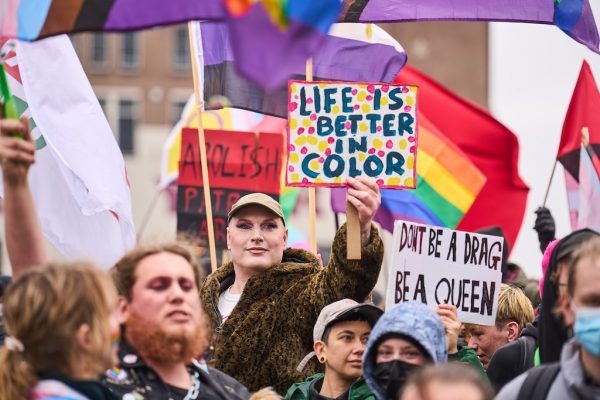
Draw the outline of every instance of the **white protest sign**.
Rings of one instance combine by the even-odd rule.
[[[459,231],[398,220],[394,226],[393,260],[389,271],[386,298],[386,309],[401,302],[413,300],[422,302],[437,310],[437,305],[446,303],[456,305],[460,322],[494,326],[501,282],[501,268],[503,249],[503,238],[495,236]]]

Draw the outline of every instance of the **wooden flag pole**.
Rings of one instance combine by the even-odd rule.
[[[308,187],[309,203],[309,240],[311,252],[316,255],[318,251],[316,233],[316,192],[314,187]],[[306,63],[306,79],[309,83],[313,81],[313,69],[312,58],[309,58]]]
[[[587,147],[589,144],[589,131],[588,127],[583,127],[581,131],[582,136],[581,141],[584,147]]]
[[[542,205],[542,207],[545,207],[549,193],[549,192],[557,164],[557,160],[555,160],[553,166],[553,167],[549,181],[547,187],[546,191]]]
[[[213,223],[212,206],[211,201],[209,177],[207,163],[207,156],[205,138],[202,120],[202,114],[204,110],[203,91],[203,85],[198,76],[199,68],[204,66],[199,66],[197,60],[197,55],[196,43],[194,43],[193,22],[188,22],[188,33],[192,66],[195,100],[195,104],[198,115],[198,125],[201,166],[203,181],[205,207],[207,223],[208,238],[211,264],[211,270],[214,272],[217,268],[215,239]],[[202,40],[199,36],[196,40]]]

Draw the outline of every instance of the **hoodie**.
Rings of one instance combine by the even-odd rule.
[[[391,333],[404,335],[420,344],[426,351],[435,364],[445,363],[447,359],[447,345],[445,332],[441,320],[438,315],[424,304],[410,301],[401,303],[386,311],[380,318],[371,331],[363,358],[363,371],[364,377],[377,399],[385,399],[384,390],[373,377],[377,348],[380,338]]]
[[[558,305],[559,297],[558,285],[552,281],[551,277],[557,270],[559,260],[563,259],[568,256],[585,242],[599,233],[586,228],[575,231],[561,239],[551,253],[547,269],[544,276],[543,293],[539,320],[538,344],[540,351],[541,362],[546,363],[558,361],[560,357],[562,346],[569,339],[568,331],[561,316],[557,316],[554,312],[555,307]]]
[[[589,400],[596,400],[600,398],[600,387],[590,382],[584,369],[581,362],[581,351],[580,346],[574,337],[564,345],[561,352],[560,363],[560,372],[555,378],[550,387],[546,400],[564,400],[568,399]],[[522,386],[528,374],[524,373],[507,384],[497,396],[495,400],[510,400],[517,399]]]

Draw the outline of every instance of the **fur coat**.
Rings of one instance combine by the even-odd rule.
[[[285,393],[292,383],[301,381],[317,372],[318,365],[313,359],[300,374],[296,368],[305,355],[312,351],[313,343],[312,336],[313,327],[322,308],[326,305],[344,298],[350,298],[360,302],[365,300],[377,281],[383,258],[383,244],[376,228],[372,225],[370,243],[363,247],[361,260],[346,261],[346,228],[342,225],[334,238],[330,260],[327,268],[321,268],[318,259],[310,253],[303,250],[289,248],[284,251],[282,262],[250,278],[236,306],[226,321],[221,323],[218,305],[219,295],[234,282],[234,271],[232,263],[228,263],[208,276],[201,289],[201,300],[213,328],[211,365],[235,378],[252,391],[271,385],[280,393]]]

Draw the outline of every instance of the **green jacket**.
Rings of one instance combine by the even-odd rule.
[[[323,379],[324,375],[325,374],[319,373],[310,377],[302,382],[293,384],[286,393],[284,400],[310,400],[309,395],[309,388],[312,381]],[[349,390],[348,400],[375,400],[374,396],[363,377],[360,379],[352,384]]]
[[[483,376],[488,379],[487,375],[474,349],[464,346],[466,347],[460,347],[458,352],[453,354],[448,354],[448,361],[461,362],[465,364],[469,365],[473,367]]]
[[[305,355],[313,350],[313,327],[323,306],[347,297],[362,303],[374,286],[379,274],[383,257],[383,244],[376,227],[372,226],[370,243],[363,247],[361,260],[346,260],[346,228],[342,225],[334,238],[330,260],[327,268],[321,268],[319,260],[309,252],[297,249],[285,249],[282,262],[250,278],[236,306],[226,321],[222,324],[218,310],[219,295],[232,284],[235,277],[232,263],[228,263],[209,275],[201,288],[201,302],[215,331],[212,337],[212,354],[211,365],[236,379],[252,392],[266,386],[272,386],[280,393],[284,393],[293,383],[302,381],[320,370],[318,362],[312,359],[301,374],[296,368]]]

